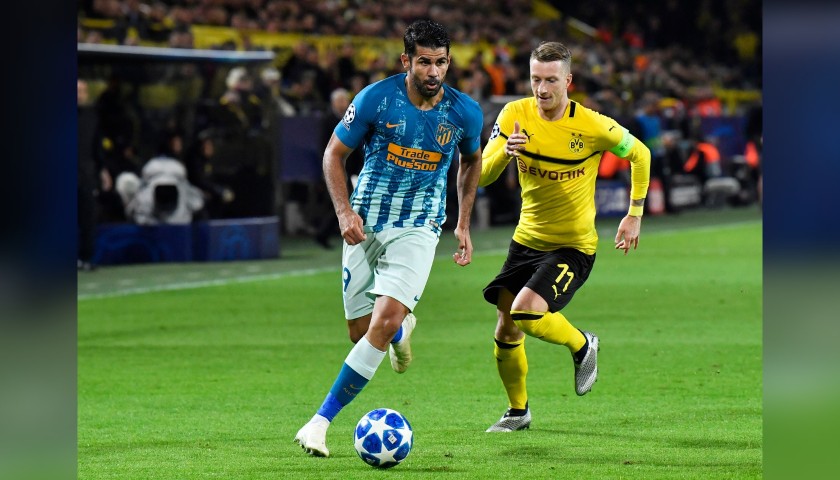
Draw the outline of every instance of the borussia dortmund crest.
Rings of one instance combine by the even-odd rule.
[[[570,141],[569,146],[570,150],[574,153],[579,153],[583,150],[585,146],[584,142],[582,138],[582,134],[576,134],[572,133],[572,137]]]

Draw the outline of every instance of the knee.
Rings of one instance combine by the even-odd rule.
[[[540,312],[520,311],[513,310],[511,313],[511,317],[514,323],[521,331],[530,336],[540,338],[544,333],[543,328],[541,328],[541,320],[544,315],[545,314]]]
[[[395,314],[396,315],[391,315],[381,318],[379,325],[382,332],[387,336],[391,337],[397,333],[401,326],[405,315]]]
[[[367,332],[367,336],[371,343],[376,346],[389,343],[401,326],[404,316],[396,315],[386,315],[384,316],[376,316],[372,319]]]

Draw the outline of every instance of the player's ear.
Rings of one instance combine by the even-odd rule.
[[[400,57],[402,64],[405,69],[408,69],[410,65],[410,57],[405,53],[401,53]]]

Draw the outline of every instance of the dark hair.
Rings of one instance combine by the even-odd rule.
[[[405,52],[409,57],[413,57],[416,53],[418,44],[423,47],[435,49],[445,47],[448,55],[450,48],[450,39],[447,31],[445,27],[438,23],[430,20],[417,20],[407,27],[404,37],[404,46]]]

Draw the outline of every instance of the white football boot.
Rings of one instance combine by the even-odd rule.
[[[596,381],[598,373],[597,358],[599,347],[599,337],[590,332],[582,331],[588,342],[587,351],[583,359],[579,364],[575,362],[574,366],[575,372],[575,388],[577,395],[582,396],[589,392]]]
[[[528,407],[525,414],[520,416],[510,416],[510,409],[507,410],[500,420],[488,428],[485,432],[510,432],[528,429],[531,423],[531,415],[530,410]]]
[[[411,336],[416,324],[416,318],[412,313],[408,313],[402,323],[403,334],[399,342],[389,344],[389,356],[391,365],[394,371],[398,373],[405,373],[412,360],[412,353],[410,341]]]
[[[295,442],[299,444],[306,453],[313,456],[324,457],[329,457],[329,451],[326,446],[325,442],[327,430],[330,424],[329,420],[320,415],[316,414],[312,419],[299,430],[294,439]]]

